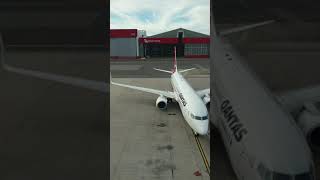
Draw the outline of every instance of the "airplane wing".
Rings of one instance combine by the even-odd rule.
[[[23,75],[30,76],[41,79],[54,81],[66,84],[75,86],[105,93],[107,93],[109,88],[108,89],[108,85],[106,82],[91,80],[80,78],[69,76],[60,75],[51,73],[47,73],[39,71],[33,70],[28,70],[26,69],[13,67],[6,64],[2,64],[2,66],[5,70]]]
[[[175,97],[173,92],[167,91],[158,90],[154,89],[141,87],[129,85],[118,83],[116,83],[110,80],[111,82],[111,84],[119,86],[128,88],[137,90],[150,93],[160,95],[162,95],[168,98],[172,98],[174,99]]]
[[[220,31],[219,34],[220,35],[224,36],[227,35],[237,32],[239,32],[254,28],[268,24],[275,22],[275,20],[269,20],[267,21],[266,21],[258,23],[248,25],[240,26],[242,27],[237,27],[225,30]]]
[[[206,96],[204,95],[209,95],[210,97],[210,88],[206,88],[208,89],[205,89],[197,91],[197,94],[201,97]]]
[[[303,107],[305,103],[312,102],[320,102],[320,85],[318,85],[316,86],[308,87],[294,90],[276,93],[279,103],[283,105],[289,112],[294,113]]]
[[[69,76],[50,73],[38,71],[36,70],[31,70],[22,68],[14,67],[10,65],[5,62],[5,48],[1,32],[0,34],[0,48],[1,68],[9,72],[15,73],[27,76],[29,76],[41,79],[53,81],[66,84],[75,86],[92,90],[97,91],[104,93],[108,93],[109,89],[109,85],[105,82],[92,80],[81,78]]]

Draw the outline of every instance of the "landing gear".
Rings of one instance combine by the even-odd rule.
[[[167,98],[167,102],[170,103],[174,102],[173,101],[173,99],[171,98]]]
[[[195,138],[196,137],[200,136],[199,135],[198,133],[194,131]]]

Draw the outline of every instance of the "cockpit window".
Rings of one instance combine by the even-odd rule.
[[[203,115],[202,120],[207,120],[208,118],[208,116],[204,116]]]
[[[264,165],[260,163],[258,167],[258,171],[260,175],[263,180],[271,180],[271,173]]]
[[[309,172],[295,175],[291,175],[275,172],[270,171],[270,170],[261,163],[260,163],[257,168],[257,172],[258,171],[260,175],[263,180],[314,180],[313,177],[312,172]]]
[[[288,176],[290,175],[280,173],[274,172],[273,176],[273,180],[293,180],[292,176]]]
[[[271,171],[264,166],[264,165],[260,163],[261,164],[259,164],[257,169],[260,175],[263,180],[271,180]]]
[[[295,180],[312,180],[312,176],[308,173],[302,173],[304,174],[299,174],[295,176]]]
[[[197,116],[191,113],[190,114],[190,115],[192,119],[201,120],[207,120],[208,118],[208,116]]]
[[[315,105],[318,110],[319,112],[320,110],[320,102],[316,102]]]

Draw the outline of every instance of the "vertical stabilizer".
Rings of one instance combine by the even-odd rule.
[[[216,37],[218,33],[217,34],[217,29],[216,28],[214,16],[213,11],[213,6],[211,3],[210,9],[211,13],[210,11],[210,17],[211,31],[211,35],[214,37]]]
[[[174,56],[173,69],[172,68],[173,73],[176,72],[177,72],[177,65],[176,52],[176,47],[174,47]]]

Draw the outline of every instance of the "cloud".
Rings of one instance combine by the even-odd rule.
[[[152,35],[178,28],[184,28],[206,34],[210,34],[210,0],[160,0],[110,0],[110,25],[111,29],[122,29],[131,28],[145,30],[147,31],[147,35]]]

